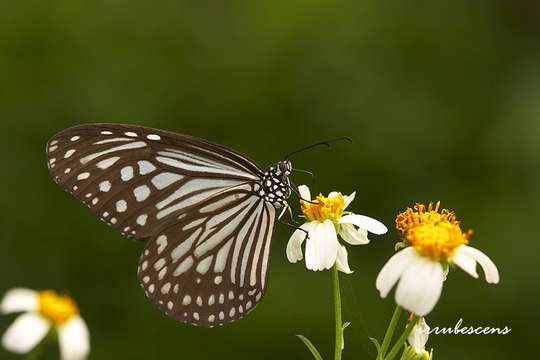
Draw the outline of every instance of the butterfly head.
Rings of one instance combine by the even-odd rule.
[[[292,165],[290,161],[288,160],[282,160],[284,161],[280,161],[276,166],[276,175],[281,176],[287,176],[291,173],[292,169]]]

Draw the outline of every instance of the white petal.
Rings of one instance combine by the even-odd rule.
[[[455,262],[455,257],[458,256],[458,262],[455,263],[470,274],[459,262],[464,263],[461,259],[465,257],[471,259],[480,264],[484,272],[486,280],[489,283],[497,284],[499,282],[500,278],[498,270],[496,266],[489,257],[479,250],[466,245],[462,245],[456,250],[456,254],[453,261]]]
[[[323,222],[314,221],[310,223],[309,230],[309,236],[306,242],[305,259],[306,257],[306,267],[311,270],[317,271],[331,268],[334,264],[337,254],[337,238],[333,224],[329,219]]]
[[[345,196],[344,209],[347,209],[350,204],[352,203],[355,198],[356,192],[353,192],[353,193],[347,196]]]
[[[58,328],[61,357],[62,360],[81,360],[86,358],[90,350],[90,342],[88,329],[84,321],[79,315]]]
[[[309,223],[305,223],[300,226],[300,229],[306,230],[304,231],[296,229],[291,236],[287,244],[286,250],[287,258],[289,262],[294,263],[303,259],[302,248],[302,244],[306,238],[307,235],[305,231],[308,231]]]
[[[475,278],[478,278],[478,274],[476,268],[476,260],[467,254],[459,250],[463,248],[461,245],[456,251],[451,261],[456,265]]]
[[[436,304],[440,296],[443,284],[444,272],[441,264],[437,262],[419,255],[415,255],[415,259],[407,268],[402,275],[396,290],[396,303],[408,310],[420,316],[424,316],[430,312]]]
[[[29,352],[43,339],[49,330],[50,326],[48,322],[43,318],[36,314],[28,313],[19,316],[7,330],[2,338],[2,344],[5,349],[12,352],[22,354]]]
[[[425,350],[425,345],[428,340],[430,327],[427,324],[424,317],[421,317],[416,324],[413,329],[408,338],[409,343],[417,354]]]
[[[298,187],[298,191],[302,200],[304,200],[311,201],[311,197],[310,190],[306,185],[301,185]]]
[[[333,191],[329,193],[328,198],[331,198],[336,196],[339,195],[339,192]]]
[[[376,282],[376,287],[379,292],[381,297],[385,298],[389,292],[396,283],[408,266],[412,262],[416,259],[416,253],[413,247],[408,247],[393,255],[382,268],[377,277]]]
[[[8,291],[5,295],[0,305],[0,311],[5,314],[19,312],[36,311],[38,306],[38,296],[36,291],[28,289],[22,288],[15,288]]]
[[[339,235],[348,243],[352,245],[362,245],[367,244],[370,242],[367,236],[368,234],[367,230],[361,229],[357,229],[351,224],[345,223],[347,224],[341,224],[341,229]]]
[[[317,247],[316,246],[316,238],[317,234],[315,231],[317,224],[316,220],[309,223],[308,236],[306,241],[305,254],[305,262],[307,269],[317,271],[319,270]]]
[[[346,248],[342,245],[338,244],[337,256],[336,261],[336,266],[338,270],[347,274],[350,274],[354,271],[351,271],[348,262],[348,256]]]
[[[388,231],[385,225],[378,221],[369,217],[355,214],[347,215],[340,218],[339,223],[341,224],[350,223],[355,225],[362,229],[364,229],[374,234],[380,235],[384,234]]]
[[[336,261],[338,248],[338,241],[337,236],[333,222],[330,220],[325,220],[323,224],[324,228],[325,236],[325,240],[322,245],[324,248],[323,252],[324,256],[323,255],[324,261],[324,268],[329,269],[333,267]]]

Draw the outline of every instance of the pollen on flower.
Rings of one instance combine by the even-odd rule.
[[[79,311],[76,304],[72,298],[66,295],[60,295],[52,290],[38,292],[39,313],[53,324],[57,325],[61,325],[63,324],[75,316],[79,314]]]
[[[341,193],[337,193],[336,195],[330,197],[326,197],[321,194],[318,195],[311,203],[300,199],[300,202],[302,211],[306,219],[310,221],[324,221],[329,219],[336,223],[343,214],[345,199]]]
[[[451,257],[459,246],[468,243],[469,239],[472,235],[472,230],[463,232],[460,227],[460,223],[452,211],[445,209],[440,209],[440,201],[435,204],[431,203],[427,206],[421,204],[417,204],[412,208],[408,208],[403,212],[397,215],[396,220],[396,228],[400,231],[407,242],[420,254],[438,261],[444,261]]]

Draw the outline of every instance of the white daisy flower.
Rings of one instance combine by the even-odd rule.
[[[499,274],[496,266],[484,253],[467,245],[472,234],[471,230],[463,232],[453,212],[446,209],[440,210],[440,201],[434,207],[431,203],[427,206],[420,204],[415,205],[414,210],[409,208],[404,212],[399,214],[396,219],[396,228],[402,233],[405,245],[411,245],[393,255],[379,273],[376,282],[376,286],[382,298],[386,297],[395,284],[399,282],[395,295],[395,299],[397,304],[418,315],[423,316],[429,313],[433,309],[439,298],[449,265],[456,265],[472,276],[478,278],[476,267],[477,262],[482,267],[487,283],[499,283]]]
[[[21,288],[15,288],[6,293],[0,304],[0,311],[4,314],[17,313],[22,312],[8,328],[1,339],[3,347],[9,351],[20,354],[28,353],[35,348],[53,327],[57,332],[62,360],[81,360],[86,358],[90,350],[88,329],[84,321],[80,316],[77,306],[69,296],[59,295],[52,290],[38,291]]]
[[[337,269],[345,273],[352,273],[349,267],[346,248],[338,240],[338,235],[346,242],[352,245],[363,245],[369,243],[368,232],[379,235],[387,232],[387,228],[382,223],[369,217],[345,211],[354,199],[355,192],[348,196],[333,191],[325,198],[321,193],[312,201],[310,191],[307,186],[303,185],[298,187],[301,198],[300,203],[306,222],[292,234],[288,242],[286,251],[288,259],[292,264],[303,259],[302,244],[306,240],[305,253],[305,261],[307,269],[315,271],[329,269],[336,265]],[[308,235],[306,239],[306,231]]]

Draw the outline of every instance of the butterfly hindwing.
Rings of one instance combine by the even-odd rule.
[[[242,318],[255,307],[264,294],[266,287],[266,279],[275,214],[274,207],[248,192],[238,189],[234,189],[218,196],[219,198],[203,204],[171,227],[164,229],[157,235],[148,241],[139,264],[139,278],[148,298],[167,314],[181,321],[202,326],[216,326]],[[219,202],[226,210],[221,209]]]

